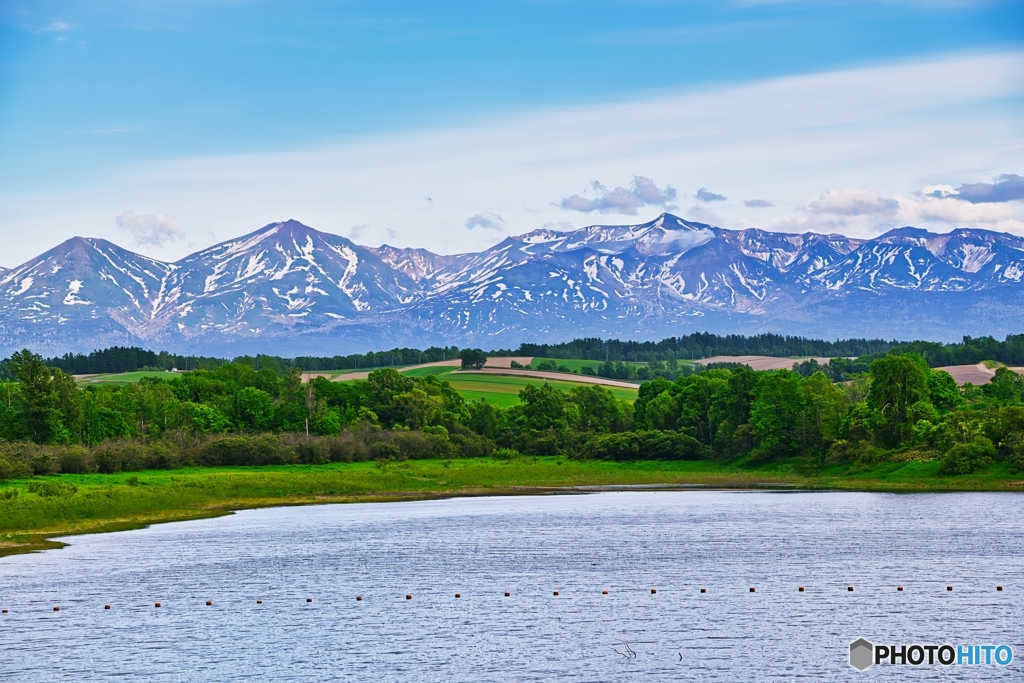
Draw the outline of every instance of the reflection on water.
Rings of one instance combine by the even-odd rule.
[[[144,530],[66,539],[73,545],[62,550],[0,559],[0,647],[0,676],[18,680],[245,680],[257,675],[267,680],[539,680],[764,679],[856,680],[858,676],[922,679],[953,673],[971,680],[1021,680],[1024,660],[1024,497],[1013,494],[900,495],[855,493],[662,491],[281,508],[243,512],[225,518],[161,525]],[[848,643],[861,636],[878,643],[1009,643],[1017,655],[1010,667],[892,667],[858,673],[847,665]]]

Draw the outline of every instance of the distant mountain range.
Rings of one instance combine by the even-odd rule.
[[[781,332],[821,338],[848,337],[955,340],[965,334],[1002,336],[1024,331],[1024,237],[977,229],[959,229],[943,235],[905,226],[868,240],[812,233],[784,234],[755,229],[728,230],[664,214],[649,223],[624,226],[594,226],[568,232],[541,230],[510,238],[482,252],[442,256],[422,249],[360,246],[343,237],[320,232],[291,219],[168,263],[134,253],[101,239],[75,237],[20,266],[0,271],[0,355],[25,347],[49,354],[127,344],[185,352],[227,355],[259,352],[286,355],[335,355],[391,346],[469,345],[486,348],[513,347],[524,341],[551,342],[583,336],[652,339],[704,330],[720,333]]]

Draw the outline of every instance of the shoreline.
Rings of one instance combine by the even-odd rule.
[[[248,509],[330,504],[397,502],[490,496],[575,495],[615,491],[682,491],[717,490],[835,491],[889,493],[988,492],[1024,492],[1024,479],[1006,472],[938,478],[920,463],[908,473],[905,467],[879,467],[867,472],[798,472],[793,467],[763,471],[707,461],[574,462],[550,457],[504,462],[482,458],[452,461],[406,461],[382,468],[372,463],[160,470],[110,474],[60,475],[31,480],[56,480],[69,485],[70,495],[45,497],[27,492],[28,480],[5,482],[0,488],[19,488],[18,497],[0,500],[0,557],[65,547],[62,537],[139,529],[156,524],[212,518]]]

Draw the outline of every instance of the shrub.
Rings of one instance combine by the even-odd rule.
[[[93,455],[95,464],[99,471],[103,473],[111,473],[123,471],[137,471],[145,468],[147,452],[147,448],[142,444],[127,440],[118,439],[104,441],[94,449]]]
[[[1016,473],[1020,473],[1024,472],[1024,442],[1019,442],[1015,447],[1007,459],[1009,465],[1012,472]]]
[[[12,500],[17,499],[20,494],[20,490],[15,488],[8,487],[6,488],[0,489],[0,500]]]
[[[289,464],[297,461],[295,450],[289,447],[272,435],[262,434],[263,435],[230,436],[212,440],[201,449],[199,458],[202,464],[208,466],[251,466]]]
[[[954,445],[943,459],[939,469],[939,474],[960,475],[974,473],[984,466],[992,462],[996,454],[995,447],[988,438],[979,436],[974,438],[970,443],[963,443]]]
[[[67,497],[73,495],[78,491],[75,485],[52,479],[47,480],[35,480],[28,483],[27,490],[42,497]]]
[[[11,479],[17,479],[24,478],[31,476],[32,472],[28,465],[24,462],[18,459],[9,459],[0,453],[0,481]]]
[[[498,448],[491,453],[493,460],[506,461],[510,461],[515,460],[521,457],[521,454],[517,450],[510,448]]]
[[[470,432],[468,433],[455,433],[451,434],[450,439],[451,443],[459,457],[467,458],[482,457],[490,455],[494,449],[494,443],[490,438]]]
[[[710,449],[691,436],[677,432],[653,431],[641,431],[598,435],[585,444],[582,450],[585,457],[597,459],[622,461],[641,460],[698,460],[709,459],[713,454]]]
[[[91,472],[95,469],[95,463],[92,455],[88,450],[81,446],[71,446],[61,448],[56,455],[61,473],[79,474]]]

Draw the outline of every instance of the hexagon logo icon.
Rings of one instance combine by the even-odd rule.
[[[860,638],[850,644],[850,648],[849,661],[850,665],[860,671],[865,670],[873,664],[873,644],[863,638]]]

